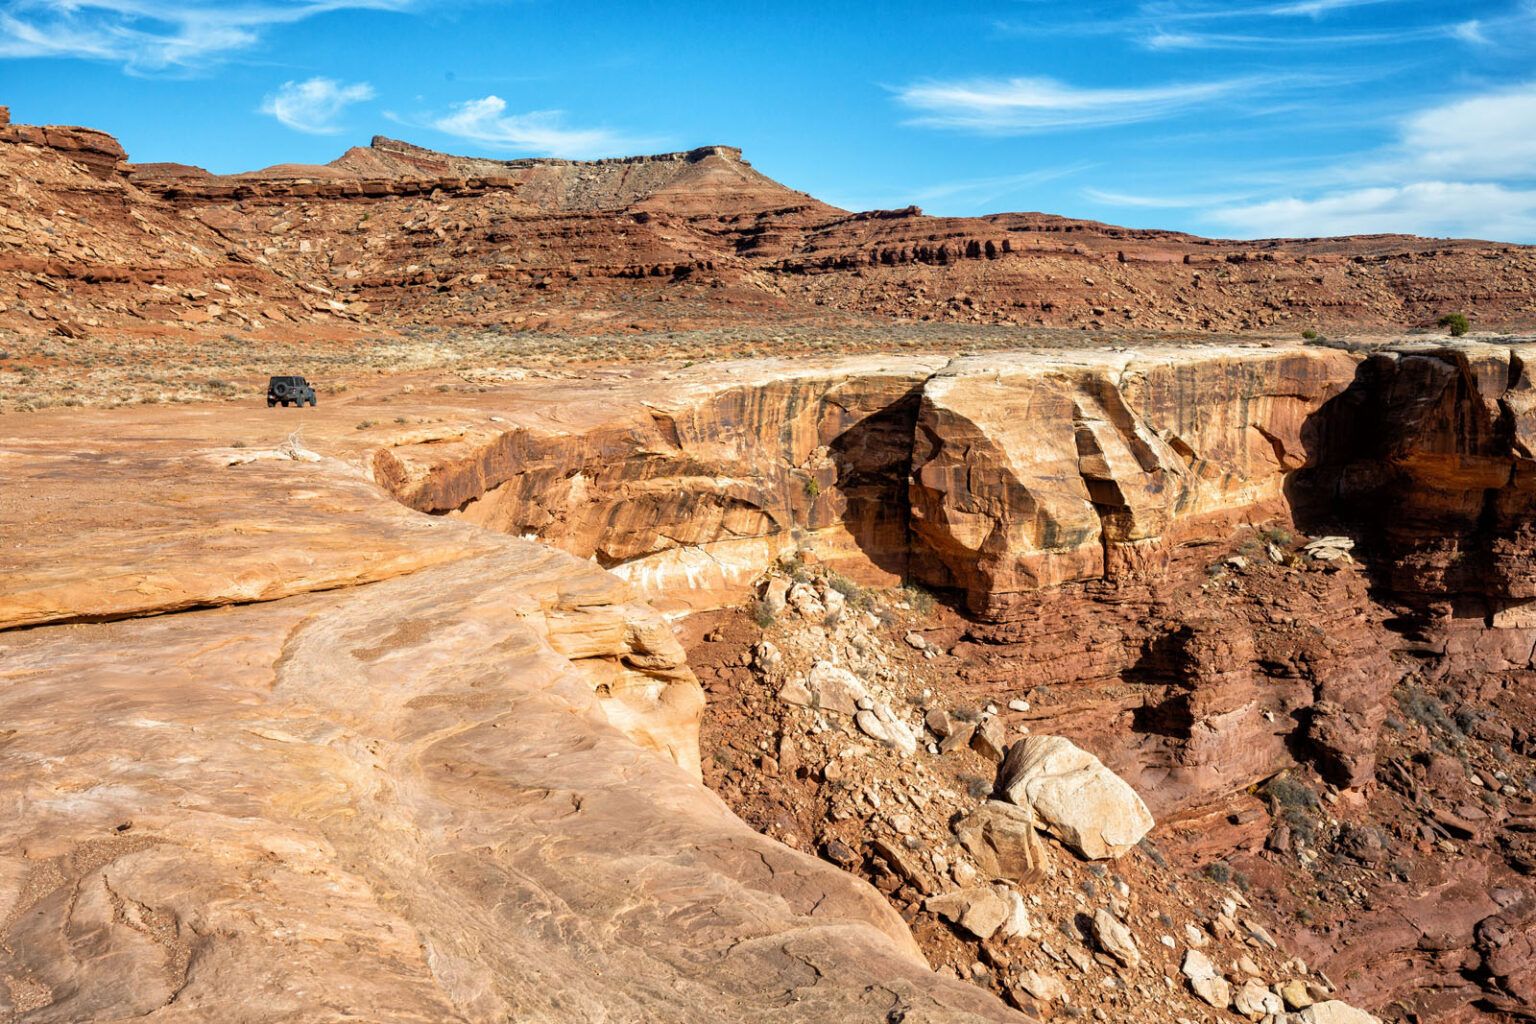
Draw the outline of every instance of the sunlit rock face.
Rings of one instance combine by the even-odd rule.
[[[929,582],[963,589],[969,610],[986,619],[1006,619],[1017,596],[1070,582],[1126,576],[1165,566],[1171,545],[1225,532],[1235,522],[1279,507],[1286,475],[1307,460],[1301,432],[1307,418],[1353,379],[1354,359],[1335,351],[1250,349],[1049,358],[1027,355],[958,359],[924,386],[913,456],[913,533]]]

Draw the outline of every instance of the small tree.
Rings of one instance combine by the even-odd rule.
[[[1468,318],[1463,313],[1451,313],[1440,318],[1437,325],[1448,328],[1451,337],[1460,337],[1467,334],[1470,326]]]

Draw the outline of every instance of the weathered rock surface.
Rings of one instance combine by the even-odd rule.
[[[928,554],[914,566],[929,584],[964,589],[970,611],[985,619],[1009,619],[1021,596],[1064,583],[1123,576],[1165,566],[1173,544],[1217,531],[1240,515],[1280,502],[1287,474],[1305,464],[1308,456],[1300,434],[1309,416],[1350,384],[1356,361],[1341,351],[1250,349],[1166,359],[1111,353],[1045,359],[1029,356],[972,357],[953,362],[924,385],[916,426],[912,497],[913,530]]]
[[[1105,908],[1098,908],[1091,919],[1092,934],[1098,947],[1123,966],[1133,968],[1140,962],[1141,955],[1136,943],[1134,933]]]
[[[1009,902],[989,885],[930,897],[925,903],[925,908],[956,924],[978,939],[987,940],[1008,921],[1011,907]]]
[[[1153,818],[1136,792],[1092,755],[1060,736],[1029,736],[1010,747],[998,774],[997,795],[1031,812],[1043,827],[1084,858],[1095,859],[1118,857],[1136,845],[1154,825]]]
[[[1295,1017],[1299,1024],[1380,1024],[1380,1018],[1338,1000],[1330,1000],[1315,1004],[1299,1012]]]

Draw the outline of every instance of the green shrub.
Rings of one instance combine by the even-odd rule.
[[[1463,313],[1450,313],[1440,318],[1438,322],[1439,326],[1447,328],[1451,337],[1459,337],[1468,333],[1470,326],[1468,318]]]
[[[775,613],[771,605],[764,599],[758,599],[753,603],[752,612],[754,622],[761,628],[766,629],[776,621]]]
[[[913,610],[924,616],[931,614],[935,607],[936,602],[932,594],[918,585],[909,583],[903,586],[903,597]]]
[[[1301,334],[1303,339],[1310,341],[1316,340],[1319,336],[1318,332],[1311,329],[1303,330]]]

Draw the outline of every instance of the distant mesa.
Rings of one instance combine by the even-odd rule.
[[[1477,330],[1536,327],[1536,249],[1527,246],[1397,235],[1234,241],[1029,212],[970,217],[929,217],[918,206],[857,212],[840,209],[761,173],[734,146],[710,145],[670,153],[592,160],[459,156],[380,135],[324,164],[283,163],[233,175],[178,162],[131,164],[114,138],[89,128],[21,125],[0,122],[0,172],[27,185],[0,239],[23,274],[42,273],[62,290],[20,279],[12,291],[31,302],[0,302],[0,324],[35,330],[38,319],[60,334],[139,322],[255,330],[286,323],[337,323],[365,328],[416,323],[595,333],[739,326],[745,322],[813,325],[898,322],[1182,333],[1430,328],[1449,311],[1467,314]],[[28,228],[60,212],[78,218],[67,245],[59,233]],[[218,285],[228,299],[206,300]]]

